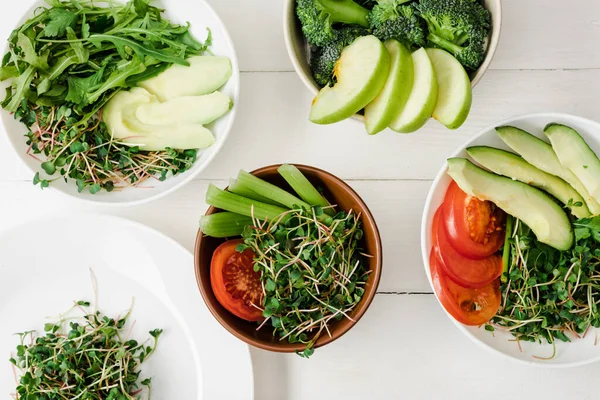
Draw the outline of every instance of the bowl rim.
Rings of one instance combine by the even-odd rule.
[[[445,177],[448,165],[444,164],[436,175],[428,192],[425,203],[421,220],[421,233],[420,237],[421,247],[421,254],[426,276],[434,297],[445,314],[463,334],[478,346],[493,354],[501,356],[503,358],[525,365],[551,369],[559,369],[577,367],[594,363],[600,361],[600,356],[586,360],[563,363],[549,363],[533,358],[530,361],[514,357],[493,347],[477,338],[468,331],[467,327],[454,319],[445,309],[442,305],[435,291],[430,272],[429,256],[430,248],[427,248],[427,241],[431,227],[427,220],[431,210],[434,196],[438,190],[441,180]],[[499,126],[509,125],[517,121],[533,118],[543,118],[549,120],[567,120],[590,124],[596,126],[600,133],[600,123],[590,119],[566,113],[550,112],[539,112],[537,113],[531,113],[521,114],[501,120],[485,127],[454,150],[449,157],[453,157],[460,156],[464,150],[474,142],[492,131]]]
[[[327,335],[321,336],[314,345],[315,349],[326,345],[340,338],[354,327],[364,315],[370,307],[379,287],[383,266],[383,252],[380,232],[375,219],[367,205],[358,193],[343,180],[328,172],[318,168],[301,164],[292,163],[303,172],[308,171],[319,173],[324,175],[331,179],[344,189],[347,194],[355,198],[361,207],[362,217],[367,218],[374,231],[377,262],[369,279],[374,279],[371,292],[365,293],[364,304],[357,311],[353,321],[344,328],[336,331],[331,336]],[[203,287],[201,274],[199,250],[204,234],[198,229],[194,250],[194,270],[197,284],[203,300],[213,316],[227,331],[245,343],[264,350],[281,353],[292,353],[299,350],[303,350],[305,346],[301,344],[283,347],[277,343],[273,344],[246,337],[226,322],[208,299],[208,296]],[[283,164],[274,164],[251,171],[252,176],[277,169]],[[211,214],[217,209],[211,205],[206,211],[205,215]]]
[[[320,89],[315,84],[312,78],[304,73],[302,66],[299,59],[296,55],[295,48],[292,38],[292,30],[293,26],[288,17],[291,14],[296,3],[296,0],[285,0],[283,15],[283,24],[284,38],[287,52],[296,73],[304,84],[313,95],[317,95]],[[480,66],[475,72],[471,81],[472,88],[475,88],[489,69],[499,45],[502,26],[503,13],[502,8],[502,0],[489,0],[497,3],[497,21],[494,20],[491,29],[486,56]],[[364,117],[359,114],[354,114],[350,119],[364,123]]]
[[[232,65],[232,77],[230,78],[234,83],[232,100],[234,105],[227,114],[231,117],[224,128],[221,140],[213,145],[211,154],[205,159],[204,164],[197,167],[197,169],[193,170],[194,166],[189,170],[184,172],[184,176],[179,183],[168,189],[157,193],[149,197],[137,200],[129,200],[114,202],[102,200],[96,200],[71,194],[50,185],[48,188],[50,192],[59,194],[63,198],[89,205],[113,208],[123,208],[146,204],[165,197],[177,191],[187,185],[210,165],[216,156],[222,149],[229,136],[236,118],[240,95],[240,75],[239,62],[235,46],[228,29],[222,19],[213,7],[205,0],[196,0],[199,4],[204,6],[213,16],[215,20],[222,28],[225,43],[231,48],[232,54],[230,58]],[[4,133],[7,140],[16,157],[25,168],[33,174],[39,172],[28,165],[25,161],[12,137],[8,134],[4,120],[6,113],[0,113],[0,132]],[[21,18],[25,18],[28,14],[33,12],[36,6],[40,1],[32,0],[32,4]],[[7,51],[8,42],[3,46],[3,52]],[[136,188],[127,188],[127,190],[132,190]],[[14,30],[19,26],[15,25]]]

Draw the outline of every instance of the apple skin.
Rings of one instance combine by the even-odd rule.
[[[438,121],[450,129],[458,129],[466,120],[470,111],[472,103],[472,88],[470,78],[462,65],[449,53],[440,49],[430,48],[426,50],[436,73],[439,88],[438,102],[432,116]]]
[[[403,109],[410,95],[414,80],[414,68],[411,53],[406,46],[397,41],[392,39],[385,42],[384,44],[390,55],[391,62],[390,71],[387,81],[383,89],[380,93],[370,104],[365,107],[365,125],[368,133],[372,135],[380,132],[385,129],[393,120],[399,110]]]
[[[411,133],[419,129],[429,120],[432,115],[437,103],[438,93],[438,84],[434,69],[425,49],[421,48],[412,54],[414,69],[414,82],[412,90],[404,108],[398,114],[390,125],[391,130],[401,133]]]
[[[386,83],[390,67],[390,56],[382,42],[374,36],[368,35],[357,39],[349,46],[344,49],[335,67],[338,82],[332,87],[327,86],[321,89],[313,101],[309,116],[310,121],[317,124],[330,124],[339,122],[352,116],[369,104],[380,92]]]

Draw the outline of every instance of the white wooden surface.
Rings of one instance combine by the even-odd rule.
[[[368,313],[353,330],[336,342],[316,352],[311,360],[253,350],[257,400],[314,399],[477,399],[598,398],[600,365],[567,370],[551,370],[524,366],[488,353],[468,341],[443,314],[426,280],[419,251],[420,214],[431,180],[447,156],[460,144],[486,126],[513,115],[541,111],[561,111],[599,120],[600,66],[600,3],[596,0],[504,0],[504,23],[500,47],[491,69],[475,91],[473,112],[464,128],[452,133],[432,123],[416,134],[406,136],[386,133],[370,138],[359,124],[352,121],[325,127],[313,126],[306,120],[311,97],[293,71],[284,46],[282,28],[283,0],[210,0],[229,28],[238,50],[242,72],[242,96],[234,129],[223,151],[199,179],[164,200],[131,209],[92,208],[72,202],[49,191],[42,192],[31,184],[31,174],[22,167],[2,135],[0,141],[0,224],[3,229],[43,214],[60,213],[67,219],[72,208],[129,217],[164,232],[192,250],[199,216],[205,211],[204,195],[208,182],[222,184],[240,168],[249,169],[280,162],[298,162],[322,167],[345,179],[366,199],[379,223],[384,243],[384,272],[378,294]]]

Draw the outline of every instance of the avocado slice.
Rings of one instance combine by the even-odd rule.
[[[582,183],[590,195],[596,202],[600,202],[600,161],[595,153],[584,140],[577,131],[567,126],[555,123],[551,123],[544,128],[544,132],[549,139],[556,154],[562,165],[573,173]]]
[[[574,216],[578,218],[585,218],[591,215],[588,208],[585,204],[584,199],[567,183],[563,180],[553,175],[547,173],[533,166],[527,162],[521,157],[513,153],[495,148],[484,146],[475,146],[467,149],[468,154],[478,163],[487,169],[493,172],[530,185],[547,192],[555,197],[569,208]]]
[[[596,215],[600,214],[600,203],[593,199],[586,189],[582,182],[568,169],[562,165],[551,145],[531,134],[521,129],[511,126],[503,126],[495,129],[499,136],[506,144],[525,159],[529,163],[541,170],[562,179],[571,185],[585,200],[587,206],[592,214]]]
[[[572,226],[565,211],[546,194],[540,190],[521,182],[517,181],[488,172],[476,166],[468,160],[463,158],[450,158],[448,162],[448,173],[463,191],[482,200],[491,201],[507,213],[522,221],[531,228],[539,241],[562,251],[568,250],[573,245],[574,237]]]

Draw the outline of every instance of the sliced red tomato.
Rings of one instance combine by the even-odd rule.
[[[249,321],[259,321],[264,319],[262,312],[258,307],[262,307],[263,295],[261,280],[261,274],[253,270],[253,261],[256,254],[249,248],[240,253],[236,251],[236,247],[244,241],[240,240],[231,240],[222,244],[214,251],[211,262],[211,284],[213,292],[221,305],[230,312],[240,318]]]
[[[502,245],[504,240],[503,223],[505,219],[505,213],[489,201],[483,201],[468,195],[459,188],[453,180],[446,193],[443,206],[444,210],[444,225],[449,240],[452,245],[459,253],[468,258],[479,259],[485,258],[497,252]]]
[[[495,254],[483,259],[476,260],[468,258],[459,253],[452,245],[445,231],[443,222],[444,208],[440,207],[437,211],[434,217],[432,226],[433,234],[433,247],[439,258],[444,273],[452,280],[459,285],[468,288],[480,288],[486,286],[500,276],[502,272],[502,256]]]
[[[430,272],[436,295],[447,312],[459,322],[466,325],[478,326],[487,323],[497,312],[501,303],[501,295],[499,287],[499,279],[481,288],[475,289],[464,288],[456,284],[443,273],[440,261],[432,249],[430,257]]]

